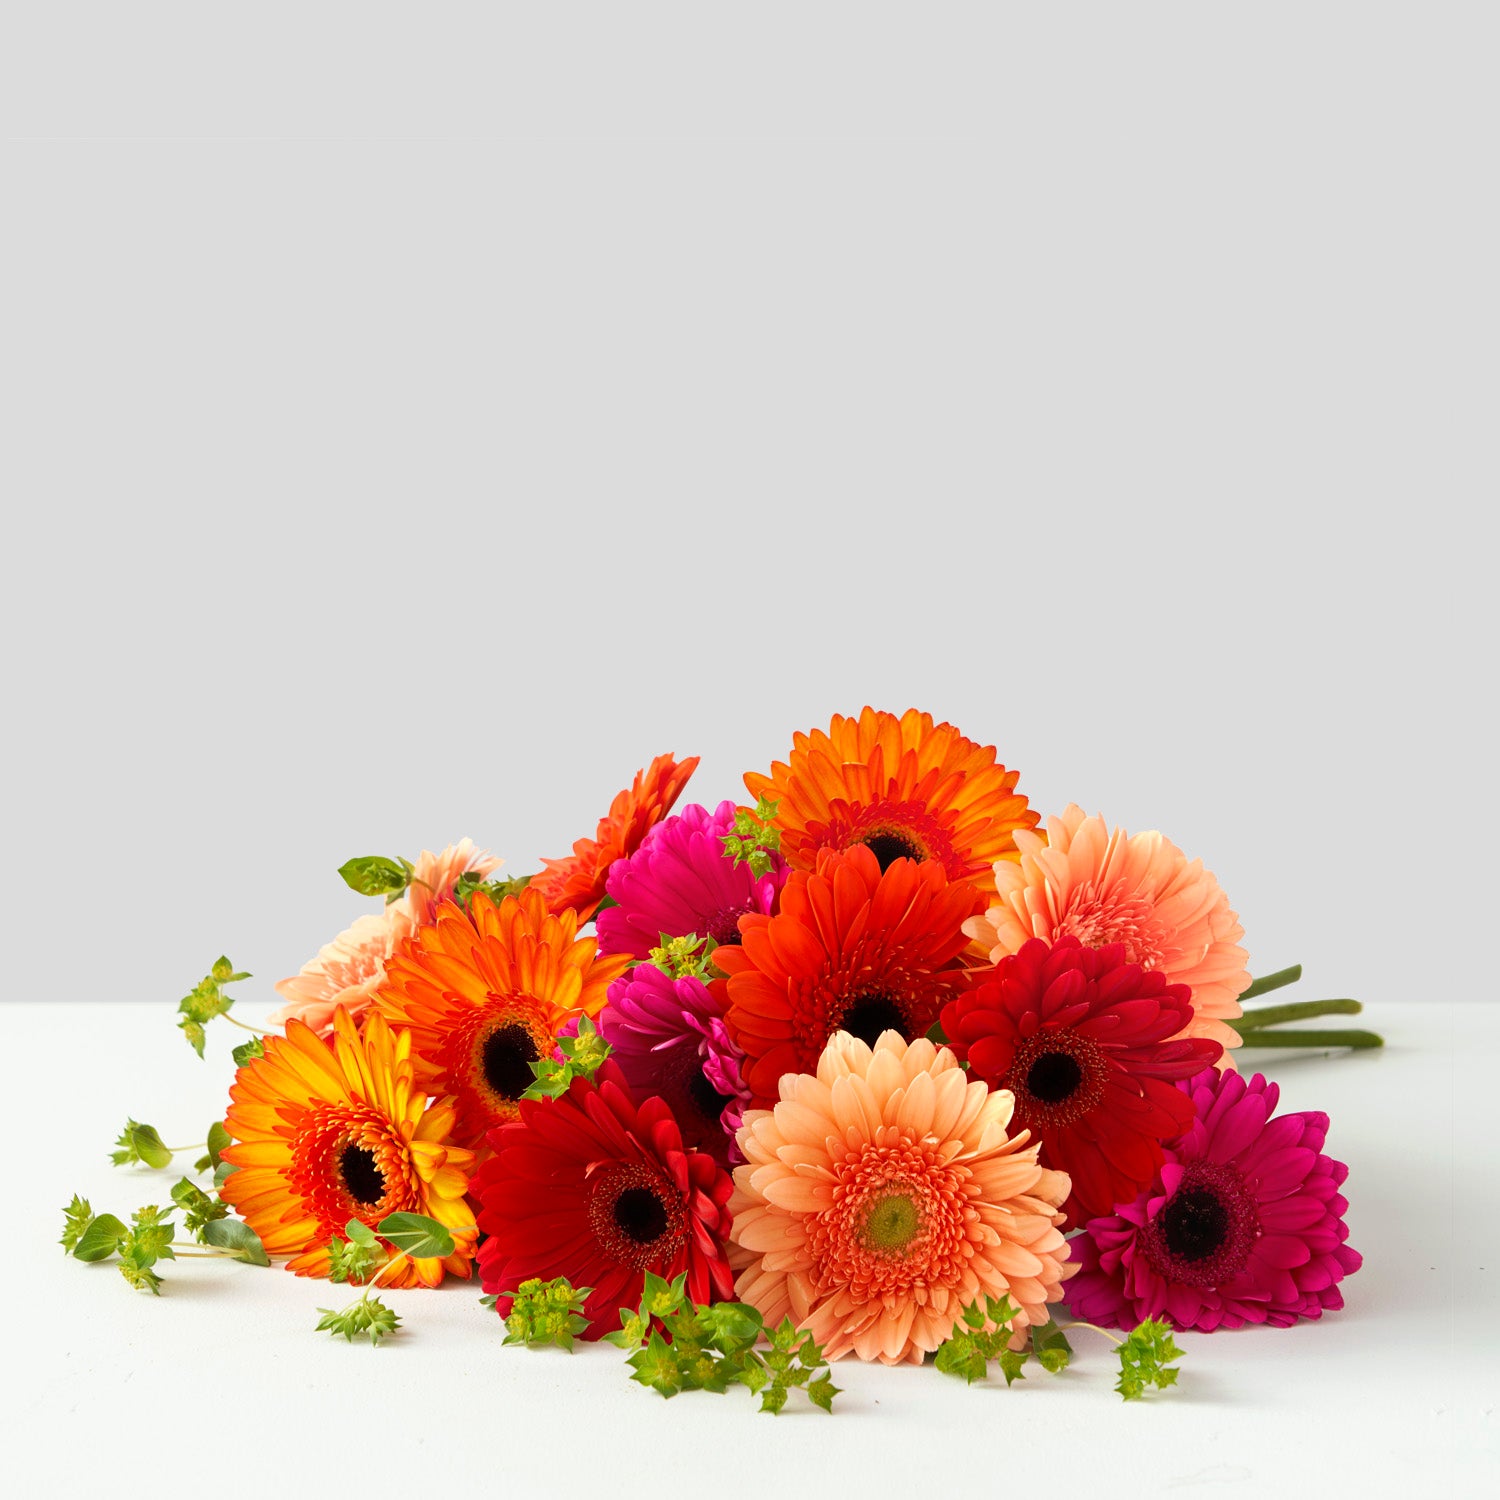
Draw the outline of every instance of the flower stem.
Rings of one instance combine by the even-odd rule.
[[[206,1150],[206,1143],[193,1143],[195,1144],[173,1148],[171,1147],[165,1148],[174,1155],[195,1150]]]
[[[1123,1339],[1117,1338],[1107,1330],[1091,1323],[1078,1321],[1058,1326],[1058,1331],[1065,1334],[1073,1329],[1082,1328],[1100,1334],[1114,1346],[1119,1347],[1124,1343]]]
[[[1242,1016],[1226,1023],[1241,1033],[1291,1021],[1333,1014],[1359,1014],[1363,1007],[1358,1000],[1343,998],[1289,1003],[1252,1009]]]
[[[231,1024],[258,1036],[273,1035],[273,1031],[266,1031],[239,1021],[225,1012],[221,1012],[222,1018]],[[279,1027],[275,1032],[279,1034]]]
[[[1376,1033],[1357,1029],[1298,1030],[1273,1028],[1264,1030],[1249,1030],[1241,1033],[1244,1047],[1281,1048],[1349,1048],[1357,1050],[1381,1048],[1384,1044],[1383,1038]]]
[[[1296,964],[1285,969],[1254,979],[1251,984],[1239,997],[1242,1002],[1293,983],[1300,979],[1302,972],[1302,965]]]
[[[181,1246],[174,1242],[172,1247],[175,1255],[179,1258],[211,1258],[220,1259],[225,1258],[238,1259],[238,1255],[233,1251]]]

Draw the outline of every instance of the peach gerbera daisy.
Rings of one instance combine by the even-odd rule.
[[[363,916],[327,945],[294,976],[276,983],[275,989],[288,1003],[270,1018],[271,1024],[280,1025],[295,1017],[326,1038],[332,1032],[335,1012],[342,1010],[361,1021],[384,977],[386,962],[415,927],[431,923],[440,904],[451,897],[459,878],[468,872],[486,878],[503,862],[486,851],[479,851],[467,837],[437,854],[424,850],[413,865],[413,876],[405,894],[379,912]]]
[[[1237,998],[1250,982],[1241,924],[1213,875],[1156,831],[1130,835],[1071,804],[1060,817],[1048,819],[1046,835],[1018,833],[1019,863],[995,865],[997,902],[965,924],[965,931],[988,951],[992,963],[1019,951],[1028,939],[1074,936],[1087,948],[1122,943],[1126,961],[1164,974],[1168,982],[1190,987],[1194,1012],[1192,1022],[1177,1035],[1215,1039],[1226,1049],[1217,1066],[1234,1067],[1228,1049],[1240,1045],[1240,1036],[1227,1022],[1243,1014]]]
[[[456,1140],[477,1147],[488,1129],[517,1118],[519,1100],[534,1080],[531,1063],[551,1056],[564,1025],[582,1016],[595,1017],[603,1007],[610,983],[633,962],[629,954],[599,958],[595,937],[578,937],[576,913],[549,914],[544,898],[532,886],[495,904],[482,890],[474,894],[466,911],[451,901],[440,908],[434,922],[416,930],[389,963],[374,1005],[392,1024],[410,1030],[417,1077],[434,1094],[453,1095],[458,1113]]]
[[[1020,1310],[1014,1330],[1045,1323],[1070,1269],[1059,1209],[1071,1190],[1068,1175],[1042,1168],[1026,1132],[1007,1136],[1013,1096],[969,1079],[948,1049],[885,1032],[873,1048],[845,1032],[832,1036],[815,1074],[787,1074],[774,1110],[749,1112],[737,1138],[747,1162],[735,1171],[732,1239],[749,1262],[738,1278],[735,1293],[774,1325],[787,1315],[816,1338],[830,1359],[850,1354],[888,1364],[917,1363],[952,1336],[963,1309],[981,1297],[1009,1295]]]
[[[279,981],[274,988],[288,1003],[270,1017],[270,1024],[281,1025],[297,1019],[324,1038],[332,1032],[335,1015],[342,1011],[362,1021],[384,976],[386,962],[414,925],[410,914],[400,902],[357,919],[351,926],[327,944],[295,976]]]
[[[378,1015],[371,1015],[361,1034],[347,1010],[334,1014],[334,1036],[326,1040],[294,1018],[284,1038],[266,1037],[263,1055],[237,1070],[225,1123],[234,1141],[222,1158],[234,1166],[219,1193],[257,1232],[269,1254],[293,1256],[287,1268],[306,1277],[328,1274],[328,1242],[354,1218],[373,1228],[391,1212],[410,1211],[444,1223],[455,1240],[455,1253],[445,1258],[407,1260],[381,1282],[394,1287],[440,1284],[445,1272],[468,1278],[478,1236],[466,1197],[473,1154],[448,1142],[456,1113],[448,1102],[431,1105],[415,1080],[408,1034],[392,1031]]]
[[[968,881],[984,892],[993,889],[991,866],[998,860],[1015,858],[1015,832],[1035,827],[1039,817],[1014,790],[1019,774],[998,763],[996,749],[968,740],[950,723],[935,723],[931,715],[912,709],[899,716],[865,707],[857,719],[834,716],[828,732],[795,733],[789,763],[773,762],[770,774],[747,773],[743,779],[752,797],[778,803],[775,821],[781,832],[781,852],[793,868],[812,869],[819,849],[867,844],[885,869],[897,857],[938,861],[951,881]]]
[[[459,879],[468,873],[485,880],[504,862],[487,851],[480,851],[467,836],[457,844],[447,846],[439,855],[424,850],[414,862],[411,880],[401,901],[416,926],[431,923],[441,903],[451,898]]]
[[[599,821],[594,838],[576,840],[571,855],[562,859],[543,859],[544,872],[531,878],[529,888],[542,894],[552,912],[575,911],[580,921],[590,920],[604,896],[606,874],[614,861],[635,852],[647,832],[669,812],[700,760],[694,756],[677,763],[669,753],[656,757],[648,768],[637,772],[632,785],[615,796],[605,817]]]

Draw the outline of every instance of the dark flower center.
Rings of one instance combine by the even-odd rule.
[[[1042,1053],[1031,1064],[1026,1076],[1026,1088],[1034,1098],[1048,1104],[1058,1103],[1070,1097],[1078,1088],[1082,1080],[1082,1071],[1075,1057],[1063,1052]]]
[[[339,1168],[349,1194],[356,1201],[363,1204],[376,1204],[386,1195],[386,1181],[373,1153],[365,1147],[351,1144],[345,1147],[340,1157]]]
[[[739,917],[749,911],[749,907],[736,906],[728,909],[722,909],[709,918],[706,924],[707,934],[719,946],[737,946],[742,944],[742,938],[738,926]]]
[[[613,1218],[618,1229],[630,1240],[638,1245],[647,1245],[661,1237],[668,1224],[668,1216],[664,1206],[656,1194],[644,1187],[629,1187],[619,1194],[613,1205]]]
[[[694,1068],[686,1082],[686,1090],[694,1105],[709,1120],[717,1124],[724,1108],[730,1103],[733,1096],[723,1094],[717,1091],[701,1068]]]
[[[885,872],[897,858],[906,858],[921,861],[925,856],[923,849],[911,839],[896,831],[882,830],[866,837],[863,841],[875,856],[881,871]]]
[[[895,1030],[904,1040],[908,1040],[905,1016],[895,1002],[887,996],[877,994],[860,997],[847,1007],[837,1028],[850,1033],[873,1047],[884,1030]]]
[[[530,1065],[540,1057],[534,1038],[523,1024],[512,1022],[496,1029],[486,1040],[483,1047],[481,1065],[485,1079],[496,1094],[507,1100],[518,1100],[536,1077]]]
[[[1230,1215],[1218,1194],[1206,1187],[1185,1187],[1172,1197],[1159,1216],[1163,1239],[1172,1255],[1185,1262],[1196,1262],[1213,1255],[1224,1243],[1230,1228]]]

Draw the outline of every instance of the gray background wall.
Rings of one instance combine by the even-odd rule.
[[[255,974],[246,1010],[364,908],[333,872],[351,853],[407,852],[472,835],[521,873],[589,831],[613,792],[660,749],[704,756],[689,795],[712,802],[836,711],[920,705],[998,747],[1044,813],[1075,799],[1134,830],[1156,825],[1216,870],[1244,919],[1255,968],[1305,961],[1308,993],[1494,998],[1484,951],[1494,912],[1492,549],[1497,322],[1492,12],[1481,6],[1142,7],[1100,16],[761,9],[719,32],[699,7],[596,18],[558,8],[459,35],[447,11],[403,32],[380,13],[258,12],[254,22],[181,11],[10,15],[4,57],[3,486],[5,998],[176,998],[222,949]]]

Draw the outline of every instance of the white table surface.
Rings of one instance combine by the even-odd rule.
[[[226,1263],[167,1263],[161,1298],[132,1293],[111,1264],[84,1266],[60,1248],[61,1207],[75,1191],[119,1215],[166,1197],[179,1172],[112,1168],[107,1153],[127,1114],[158,1126],[169,1143],[198,1140],[224,1109],[230,1046],[244,1035],[218,1022],[201,1063],[175,1030],[171,1007],[123,1002],[0,1005],[8,1080],[7,1175],[19,1188],[4,1339],[3,1466],[17,1493],[184,1492],[174,1475],[222,1476],[186,1489],[221,1494],[477,1494],[744,1495],[797,1478],[837,1495],[953,1494],[952,1483],[973,1480],[976,1494],[1014,1496],[1017,1485],[1089,1486],[1088,1494],[1473,1495],[1500,1493],[1500,1327],[1496,1306],[1500,1005],[1424,1003],[1370,1007],[1364,1021],[1388,1037],[1383,1053],[1247,1055],[1281,1084],[1283,1108],[1324,1108],[1332,1117],[1329,1151],[1350,1164],[1348,1223],[1365,1268],[1345,1283],[1347,1309],[1313,1324],[1178,1338],[1186,1352],[1179,1389],[1127,1406],[1112,1391],[1114,1359],[1100,1339],[1081,1333],[1067,1374],[970,1388],[929,1368],[834,1367],[843,1392],[830,1419],[795,1399],[779,1419],[759,1415],[748,1393],[686,1394],[669,1402],[630,1382],[613,1346],[587,1346],[577,1355],[508,1349],[474,1282],[388,1296],[407,1323],[378,1350],[313,1332],[318,1308],[348,1301],[350,1289]]]

